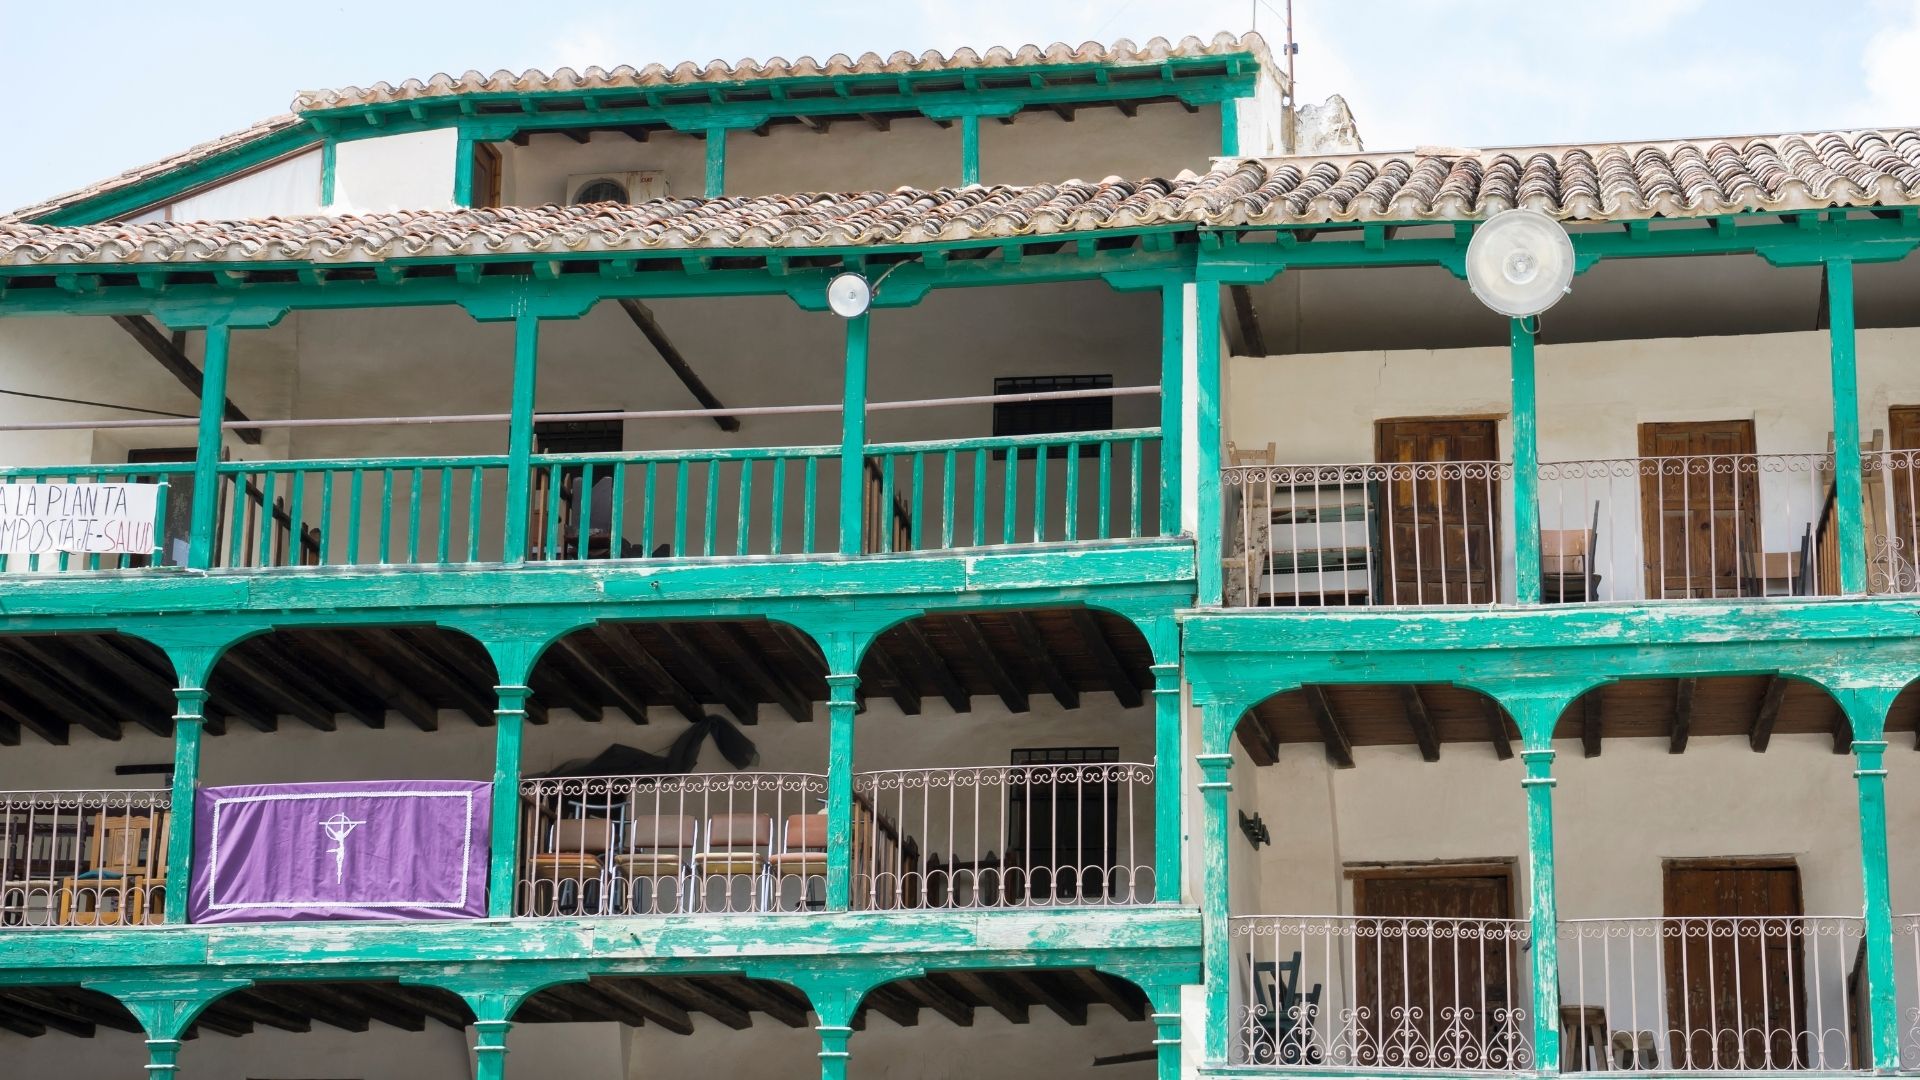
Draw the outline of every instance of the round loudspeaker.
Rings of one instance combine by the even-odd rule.
[[[1466,254],[1465,264],[1470,291],[1487,307],[1508,317],[1523,318],[1546,311],[1570,290],[1576,256],[1568,234],[1555,220],[1535,210],[1514,209],[1501,212],[1483,223],[1474,232]]]
[[[868,281],[859,273],[845,272],[834,277],[829,283],[827,289],[827,301],[831,311],[844,318],[854,318],[866,313],[870,304],[872,292]]]

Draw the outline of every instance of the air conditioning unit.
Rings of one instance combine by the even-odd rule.
[[[664,173],[659,171],[636,171],[571,175],[567,179],[568,205],[605,202],[635,203],[668,197],[668,186]]]

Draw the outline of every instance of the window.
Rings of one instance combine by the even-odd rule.
[[[502,204],[502,161],[500,151],[489,144],[476,143],[473,148],[471,206],[484,208],[497,207]]]
[[[610,453],[623,450],[623,422],[618,420],[538,421],[534,426],[536,444],[534,452],[542,454]],[[581,410],[586,411],[618,411],[612,407],[604,410]]]
[[[1079,398],[996,404],[993,411],[993,436],[1011,436],[1110,430],[1113,426],[1113,398],[1108,395]],[[1030,376],[1002,377],[994,379],[994,394],[1007,395],[1068,391],[1113,389],[1113,377],[1109,374],[1092,375]]]
[[[611,469],[598,468],[591,493],[580,490],[585,471],[583,465],[564,465],[559,468],[557,490],[548,490],[556,478],[548,467],[537,467],[533,479],[533,553],[538,558],[595,558],[608,556],[613,493]],[[623,448],[623,422],[618,420],[539,421],[534,425],[535,453],[563,455],[619,453]],[[548,529],[550,512],[558,517],[558,531]],[[550,499],[558,499],[559,509],[550,511]],[[618,411],[616,407],[580,411]]]

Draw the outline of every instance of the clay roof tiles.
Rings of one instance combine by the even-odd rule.
[[[1204,176],[1050,184],[660,200],[641,204],[440,210],[248,220],[55,227],[0,223],[0,265],[29,266],[291,262],[355,263],[414,257],[872,246],[1050,235],[1152,226],[1307,226],[1332,223],[1476,220],[1521,205],[1570,221],[1709,216],[1743,212],[1799,212],[1841,207],[1920,205],[1920,129],[1892,129],[1638,144],[1612,144],[1484,151],[1441,150],[1331,157],[1223,161]]]

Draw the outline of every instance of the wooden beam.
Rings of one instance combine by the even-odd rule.
[[[449,670],[437,659],[415,644],[411,636],[400,629],[373,628],[360,632],[359,640],[377,662],[398,663],[409,679],[420,682],[422,691],[436,693],[440,700],[452,701],[454,708],[466,714],[476,725],[485,726],[493,721],[492,710],[496,702],[483,688],[490,685],[490,681]],[[430,629],[423,632],[429,635],[439,632]]]
[[[1089,655],[1123,708],[1139,708],[1144,702],[1143,692],[1119,657],[1108,637],[1099,615],[1087,608],[1073,608],[1070,615],[1082,635]]]
[[[0,1013],[12,1021],[3,1025],[26,1034],[28,1029],[39,1028],[33,1034],[43,1034],[47,1028],[81,1038],[92,1038],[97,1029],[93,1023],[77,1020],[65,1015],[44,1010],[20,998],[11,987],[6,993],[13,996],[0,997]]]
[[[1400,687],[1402,700],[1407,719],[1424,761],[1437,762],[1441,756],[1437,729],[1417,685],[1405,684]]]
[[[1304,695],[1325,743],[1327,760],[1338,768],[1354,768],[1351,742],[1334,711],[1322,687],[1315,685],[1306,685],[1300,690]]]
[[[598,723],[604,718],[604,708],[600,702],[581,693],[577,683],[583,676],[576,671],[577,663],[566,650],[555,647],[547,652],[536,666],[529,680],[536,695],[550,700],[555,706],[569,709],[584,721]]]
[[[1277,760],[1279,744],[1271,729],[1255,708],[1251,709],[1242,715],[1236,727],[1236,732],[1252,763],[1257,766],[1273,765]]]
[[[353,1032],[366,1032],[370,1026],[370,1018],[366,1012],[345,1001],[340,991],[318,985],[281,983],[256,983],[250,990],[254,994],[295,1013],[308,1016],[332,1027]]]
[[[736,1003],[703,985],[697,978],[685,978],[666,976],[654,976],[651,980],[653,985],[661,991],[677,999],[691,1009],[703,1012],[729,1027],[739,1031],[752,1026],[752,1015]]]
[[[1005,1019],[1014,1024],[1026,1024],[1029,1020],[1029,1007],[1009,993],[1000,985],[998,977],[991,973],[961,970],[944,973],[944,977],[950,978],[971,996],[978,999],[1001,1014]]]
[[[743,624],[730,620],[716,626],[717,635],[728,649],[727,661],[746,674],[749,681],[755,684],[763,698],[777,704],[798,723],[812,722],[813,717],[812,701],[781,672],[762,661],[762,651]]]
[[[876,685],[884,685],[885,690],[897,704],[903,715],[914,716],[920,715],[923,710],[923,700],[917,686],[902,671],[887,648],[876,643],[875,647],[869,649],[863,664],[871,664],[878,676],[874,681]],[[862,684],[868,680],[863,676]]]
[[[464,1002],[449,992],[431,988],[415,987],[397,983],[361,983],[361,989],[375,996],[397,1002],[453,1029],[463,1029],[472,1023],[472,1014]]]
[[[1769,677],[1749,732],[1749,746],[1755,752],[1765,752],[1769,745],[1772,733],[1780,712],[1788,686],[1788,680],[1776,674]]]
[[[304,1033],[311,1031],[311,1019],[279,1005],[259,995],[256,988],[250,987],[227,994],[219,1002],[221,1008],[249,1021],[289,1032]]]
[[[552,986],[542,991],[548,1002],[564,1013],[569,1021],[621,1022],[636,1026],[644,1024],[644,1016],[633,1011],[622,1002],[616,1001],[598,992],[587,983],[571,983]]]
[[[626,978],[596,978],[590,981],[595,989],[604,996],[630,1009],[670,1031],[684,1036],[693,1032],[692,1021],[686,1010],[647,986],[642,979]]]
[[[808,1017],[810,1005],[803,997],[799,999],[780,984],[760,981],[742,976],[716,976],[706,978],[709,984],[723,990],[730,997],[741,1002],[750,1009],[764,1012],[778,1022],[795,1029],[811,1027]]]
[[[1851,723],[1844,710],[1835,701],[1829,700],[1831,748],[1834,755],[1851,755],[1852,751],[1853,735]]]
[[[1259,325],[1249,286],[1242,284],[1229,285],[1229,293],[1240,335],[1244,356],[1263,357],[1270,355]]]
[[[324,656],[377,694],[387,706],[413,723],[419,730],[431,732],[438,730],[438,708],[419,694],[414,688],[375,661],[338,631],[316,632],[303,638],[303,644]]]
[[[1582,743],[1585,758],[1596,758],[1601,755],[1603,732],[1603,689],[1596,687],[1585,694],[1581,699],[1582,713]]]
[[[140,1023],[115,1000],[93,991],[55,986],[15,987],[7,991],[15,997],[40,1010],[69,1018],[80,1023],[92,1024],[124,1032],[137,1034],[143,1031]]]
[[[706,385],[663,331],[651,310],[639,300],[624,297],[617,302],[667,365],[704,409],[713,410],[725,409],[724,405]],[[742,427],[737,417],[722,415],[711,418],[725,432],[737,432]]]
[[[357,998],[361,1008],[372,1019],[393,1027],[414,1032],[424,1031],[429,1017],[428,1013],[394,991],[398,988],[390,984],[374,983],[354,983],[349,990],[338,991],[342,997]]]
[[[877,1011],[901,1027],[912,1027],[918,1024],[920,1007],[917,1001],[900,990],[897,983],[890,983],[872,990],[865,999],[863,1007]]]
[[[574,635],[568,635],[555,642],[554,649],[565,656],[589,692],[596,693],[596,703],[612,703],[637,724],[648,723],[648,707],[645,701],[630,692],[627,681],[612,677],[608,671],[586,654]]]
[[[1080,704],[1079,691],[1067,678],[1053,656],[1043,636],[1026,613],[1018,611],[1008,611],[1004,616],[1012,628],[1028,661],[1037,668],[1050,693],[1064,709],[1077,709]]]
[[[1047,973],[1039,972],[1010,971],[1003,973],[1005,977],[1038,1003],[1052,1011],[1071,1026],[1085,1026],[1087,1022],[1087,1003],[1059,993],[1045,982]]]
[[[924,627],[916,621],[910,620],[897,625],[889,632],[889,636],[895,636],[910,659],[911,666],[931,678],[937,691],[946,701],[955,714],[970,713],[970,695],[944,659],[940,657],[925,634]]]
[[[1028,695],[1014,680],[991,647],[978,620],[972,615],[961,614],[949,618],[956,634],[976,666],[980,668],[1009,711],[1015,713],[1027,713],[1030,708]]]
[[[171,703],[159,709],[135,699],[134,695],[114,692],[114,678],[71,648],[60,649],[47,638],[23,635],[9,638],[6,643],[57,685],[66,688],[68,696],[88,715],[102,715],[118,725],[116,732],[130,724],[143,727],[163,737],[171,736]]]
[[[1073,106],[1062,104],[1055,104],[1050,107],[1064,122],[1074,122],[1076,110]],[[1007,120],[1011,121],[1012,117],[1008,116]]]
[[[714,699],[722,703],[744,725],[758,724],[758,702],[745,691],[736,680],[722,676],[705,654],[682,629],[666,622],[655,622],[647,625],[665,644],[671,660],[701,684]]]
[[[1508,730],[1506,713],[1498,702],[1490,698],[1482,698],[1483,717],[1497,760],[1510,760],[1514,754],[1511,738]]]
[[[243,643],[222,656],[218,665],[231,667],[228,673],[248,683],[278,712],[293,716],[320,730],[336,730],[336,713],[349,711],[366,726],[377,728],[384,725],[384,712],[364,708],[342,698],[318,676],[312,663],[306,658],[292,655],[282,642],[275,642],[272,635],[264,635]]]
[[[972,1027],[974,1018],[974,1007],[926,978],[907,978],[895,984],[907,994],[938,1013],[957,1026]]]
[[[1093,994],[1096,1000],[1106,1004],[1130,1022],[1143,1022],[1148,1019],[1150,1007],[1143,994],[1126,982],[1092,968],[1075,968],[1073,973]]]
[[[1669,752],[1673,754],[1683,753],[1689,737],[1697,680],[1693,678],[1676,679],[1673,722],[1670,732]]]
[[[871,124],[877,131],[886,132],[890,130],[890,118],[877,114],[860,114],[860,118]]]
[[[118,683],[157,704],[163,704],[164,719],[159,726],[148,724],[149,728],[164,736],[169,736],[172,730],[171,717],[174,699],[173,680],[111,645],[109,638],[90,634],[77,634],[61,639],[72,648],[91,661],[96,670],[107,672],[103,685]]]
[[[635,639],[625,624],[596,623],[590,631],[614,653],[616,659],[647,681],[690,721],[698,722],[704,719],[705,709],[692,693]]]
[[[592,129],[575,127],[562,128],[559,133],[564,135],[578,144],[585,145],[591,143]]]
[[[24,656],[0,647],[0,679],[35,700],[21,703],[29,707],[37,705],[58,716],[68,724],[77,723],[105,740],[116,741],[121,738],[121,726],[117,718],[111,719],[85,703],[65,681],[43,670]]]
[[[130,335],[145,350],[197,398],[203,395],[203,375],[178,344],[142,315],[112,316],[112,320]],[[250,419],[229,398],[225,400],[224,419],[235,422],[244,422]],[[237,428],[233,432],[247,444],[258,445],[262,440],[262,432],[256,428]]]
[[[0,695],[0,715],[17,728],[32,732],[51,745],[69,745],[70,724],[65,720],[48,712],[40,711],[36,705],[28,704],[24,708],[4,695]]]

